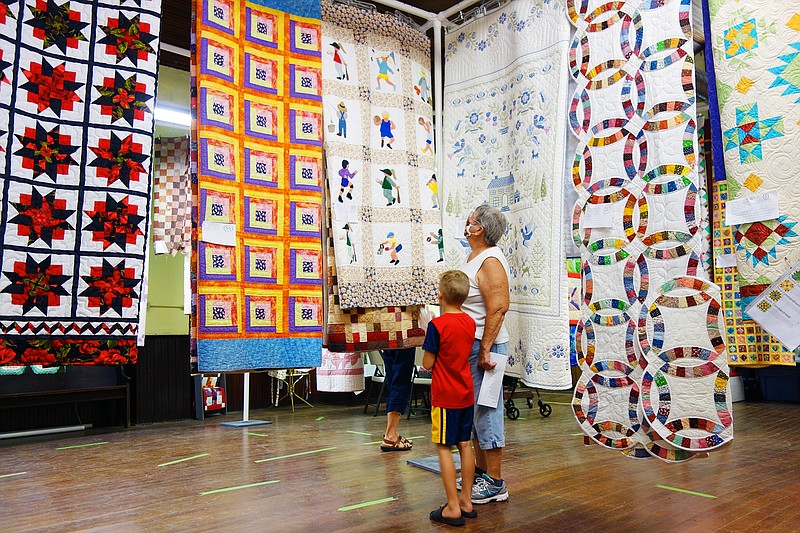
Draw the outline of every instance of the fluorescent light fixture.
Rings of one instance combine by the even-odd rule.
[[[161,123],[172,124],[187,127],[191,126],[191,114],[187,111],[173,109],[157,106],[156,105],[154,112],[154,118],[157,123]]]

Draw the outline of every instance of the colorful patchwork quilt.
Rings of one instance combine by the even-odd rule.
[[[113,364],[135,362],[149,204],[152,142],[160,25],[160,0],[116,1],[44,0],[20,2],[0,1],[0,180],[1,190],[0,231],[4,237],[0,255],[0,365]]]
[[[324,134],[328,184],[330,190],[339,301],[341,308],[416,305],[436,302],[439,276],[444,269],[444,240],[442,236],[438,179],[435,172],[431,96],[430,43],[427,37],[390,15],[326,1],[322,3],[323,35]]]
[[[696,103],[690,0],[654,0],[604,3],[591,0],[568,0],[568,16],[577,29],[570,48],[570,70],[576,85],[569,108],[571,131],[578,141],[573,162],[573,183],[578,194],[573,216],[573,238],[582,251],[582,316],[575,333],[576,353],[582,372],[573,395],[573,410],[582,430],[596,442],[611,449],[624,450],[632,457],[656,457],[668,461],[689,460],[696,451],[716,449],[733,439],[733,424],[727,384],[729,371],[721,327],[720,288],[709,282],[701,263],[703,233],[700,226],[704,211],[698,197],[699,182]]]
[[[321,194],[322,160],[321,34],[318,3],[300,1],[290,3],[274,0],[195,0],[195,91],[198,237],[194,260],[196,291],[194,331],[199,371],[232,371],[265,368],[293,368],[319,366],[321,356],[322,304]]]
[[[178,253],[189,254],[191,250],[191,190],[189,160],[190,147],[189,138],[185,137],[157,139],[155,150],[156,168],[154,174],[153,225],[152,229],[155,253],[170,253],[174,256]]]
[[[465,220],[477,205],[486,204],[499,208],[508,218],[508,231],[499,244],[510,265],[510,308],[504,320],[511,336],[507,374],[520,377],[527,385],[550,389],[570,388],[568,303],[564,295],[567,287],[563,238],[563,188],[567,87],[566,57],[569,43],[569,26],[564,17],[562,0],[512,2],[500,10],[451,31],[446,38],[444,113],[444,147],[446,151],[441,193],[444,210],[445,261],[449,267],[458,268],[470,250],[463,236]]]
[[[797,162],[800,158],[800,24],[800,5],[790,1],[753,0],[745,3],[731,0],[706,1],[710,23],[706,28],[706,38],[713,52],[713,67],[716,83],[708,89],[715,90],[719,117],[721,136],[713,139],[723,157],[729,201],[777,190],[780,210],[779,218],[739,225],[733,229],[736,250],[740,294],[745,307],[770,284],[800,259],[797,223],[800,219],[800,201],[796,195]]]
[[[730,365],[794,364],[794,354],[747,316],[743,309],[796,260],[797,234],[794,228],[800,206],[789,186],[794,162],[800,154],[800,102],[800,81],[791,82],[791,65],[800,64],[800,10],[785,3],[769,3],[771,7],[716,1],[704,4],[710,119],[714,129],[713,142],[714,163],[713,186],[713,250],[715,265],[715,282],[721,286],[725,312],[725,327]],[[781,217],[790,216],[782,221],[772,220],[730,227],[724,224],[727,201],[769,190],[778,190]],[[770,110],[775,116],[772,133],[761,128],[760,119],[735,124],[740,117],[739,108],[757,101],[759,110]],[[736,255],[735,266],[720,266],[719,260]]]

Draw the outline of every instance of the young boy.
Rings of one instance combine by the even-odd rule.
[[[442,274],[439,287],[439,300],[443,315],[429,322],[423,347],[424,353],[422,365],[424,369],[432,369],[431,397],[432,441],[436,444],[444,487],[447,499],[447,504],[431,512],[430,519],[437,522],[455,526],[463,526],[466,518],[478,517],[471,503],[471,487],[474,476],[474,458],[471,446],[471,438],[474,408],[474,390],[468,359],[476,331],[475,321],[460,309],[469,292],[469,280],[462,271],[451,270]],[[456,471],[451,451],[453,445],[458,447],[461,462],[464,487],[459,497],[456,487]]]

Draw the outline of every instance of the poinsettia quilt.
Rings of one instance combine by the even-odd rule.
[[[0,364],[108,364],[134,362],[146,241],[160,15],[160,0],[81,1],[77,0],[0,0],[0,231],[4,237],[0,253]]]

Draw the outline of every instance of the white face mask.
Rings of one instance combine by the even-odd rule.
[[[465,238],[469,238],[474,233],[470,231],[471,226],[472,227],[476,227],[480,228],[481,226],[477,224],[472,224],[468,222],[465,224],[464,235]]]

